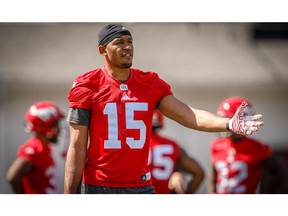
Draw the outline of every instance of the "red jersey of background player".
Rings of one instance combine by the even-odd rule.
[[[18,149],[17,156],[22,158],[30,162],[34,165],[34,170],[25,176],[23,176],[23,185],[25,194],[37,194],[56,193],[56,177],[55,164],[53,159],[51,155],[51,150],[50,146],[47,147],[40,142],[42,141],[34,137],[32,137],[23,145]]]
[[[245,137],[242,139],[236,142],[226,137],[222,138],[219,138],[211,142],[211,151],[212,161],[213,165],[217,171],[216,182],[216,193],[229,193],[227,194],[236,193],[243,193],[250,194],[255,193],[263,168],[263,162],[271,156],[271,151],[269,146],[260,143],[260,142],[250,138]]]
[[[149,143],[150,139],[153,112],[159,101],[166,96],[172,93],[169,85],[161,79],[153,72],[143,72],[137,69],[130,69],[130,77],[123,83],[109,76],[105,68],[101,68],[86,73],[75,79],[74,84],[69,94],[70,108],[81,108],[91,110],[91,118],[89,126],[89,132],[90,140],[85,168],[83,174],[83,183],[101,186],[112,187],[139,187],[151,184],[151,177],[148,166]]]
[[[157,194],[169,194],[173,192],[168,188],[168,183],[171,176],[175,169],[180,152],[177,143],[172,140],[166,138],[153,131],[152,131],[150,143],[150,151],[148,163],[151,171],[152,176],[152,183],[154,187]]]

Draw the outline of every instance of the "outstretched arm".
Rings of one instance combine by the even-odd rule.
[[[70,123],[70,144],[68,149],[66,162],[65,166],[64,189],[64,193],[76,193],[78,184],[81,181],[82,173],[83,172],[86,158],[87,151],[88,133],[88,127],[86,126]]]
[[[168,95],[162,99],[159,105],[159,110],[167,117],[173,120],[186,127],[197,130],[201,131],[210,132],[221,132],[230,131],[238,134],[249,135],[258,130],[258,127],[263,125],[263,122],[257,121],[257,120],[261,119],[262,115],[248,116],[244,116],[243,110],[247,105],[246,103],[242,103],[235,114],[231,119],[227,118],[223,118],[204,110],[195,109],[185,104],[172,95]]]

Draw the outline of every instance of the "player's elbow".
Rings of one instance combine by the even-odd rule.
[[[197,176],[198,179],[201,183],[205,178],[205,173],[203,169],[199,169],[196,176]]]
[[[6,174],[6,178],[7,182],[11,183],[10,184],[14,181],[15,181],[15,175],[10,171],[12,170],[8,170]]]
[[[10,185],[14,185],[18,183],[20,181],[22,181],[21,177],[14,173],[10,171],[8,171],[6,175],[6,179],[7,181]]]

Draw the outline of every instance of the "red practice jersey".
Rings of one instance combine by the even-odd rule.
[[[56,193],[56,173],[55,164],[53,159],[51,155],[51,148],[44,146],[40,140],[34,137],[32,137],[24,144],[18,149],[17,156],[22,158],[32,163],[33,165],[33,170],[25,176],[23,178],[24,193],[29,194],[41,194]]]
[[[151,171],[152,183],[154,187],[157,194],[170,194],[172,191],[168,187],[168,183],[171,176],[175,169],[180,154],[178,144],[172,140],[166,138],[154,132],[152,132],[150,143],[150,151],[148,163]]]
[[[151,184],[148,162],[149,146],[153,111],[162,98],[172,93],[169,85],[161,79],[153,72],[143,72],[137,69],[130,69],[130,78],[124,82],[120,82],[109,75],[105,68],[101,68],[88,72],[76,78],[68,97],[71,108],[83,108],[91,111],[91,117],[89,127],[90,144],[89,142],[87,159],[83,175],[83,183],[88,184],[110,187],[136,187],[145,186]]]
[[[211,142],[211,147],[212,163],[217,172],[216,181],[216,193],[228,193],[251,194],[255,193],[263,168],[263,162],[271,156],[271,148],[267,145],[261,144],[260,142],[250,138],[245,137],[241,140],[234,142],[228,138],[219,138]]]

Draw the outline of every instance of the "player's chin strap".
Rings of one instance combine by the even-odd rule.
[[[229,120],[227,127],[227,129],[231,132],[243,135],[250,135],[254,132],[258,130],[258,127],[263,125],[265,124],[261,121],[256,121],[262,118],[262,116],[263,115],[259,114],[252,116],[247,116],[244,114],[244,110],[247,105],[249,105],[245,102],[242,102],[242,103],[238,108],[236,112],[233,117]]]

